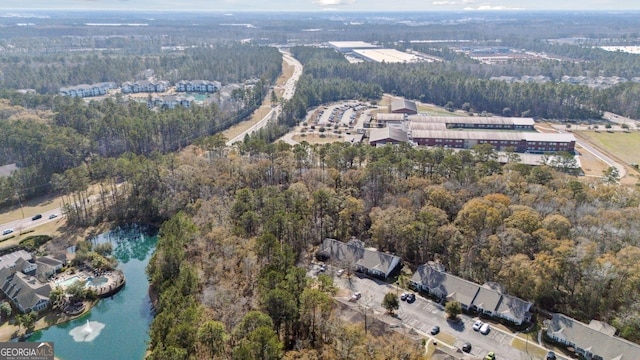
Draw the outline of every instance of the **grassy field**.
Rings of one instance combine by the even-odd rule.
[[[514,338],[512,341],[511,346],[519,350],[528,354],[531,358],[536,359],[545,359],[547,352],[547,350],[538,346],[535,342],[529,341],[524,340],[526,339],[518,338]]]
[[[250,120],[244,121],[239,123],[224,131],[223,134],[227,139],[232,139],[248,129],[259,121],[266,115],[268,114],[271,109],[271,106],[263,105],[254,112]]]
[[[620,132],[611,133],[604,131],[600,132],[590,131],[581,131],[576,133],[576,134],[586,139],[596,146],[602,149],[623,161],[625,164],[640,163],[640,132],[628,132],[630,133]]]

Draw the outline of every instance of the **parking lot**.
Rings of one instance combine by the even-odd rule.
[[[430,331],[434,326],[439,326],[442,333],[456,339],[453,344],[442,344],[460,350],[466,341],[473,345],[468,358],[482,358],[490,351],[495,351],[497,359],[520,360],[538,359],[532,355],[522,352],[510,345],[516,335],[499,328],[492,323],[489,333],[485,335],[472,329],[473,324],[478,318],[462,314],[460,322],[452,323],[446,320],[446,315],[443,305],[418,295],[415,302],[410,304],[405,301],[400,301],[400,307],[396,313],[401,326],[409,327],[427,338],[431,338]],[[378,316],[385,316],[386,311],[382,306],[382,299],[387,292],[394,292],[399,295],[405,291],[381,281],[362,276],[354,275],[348,278],[344,275],[339,277],[335,275],[338,269],[328,266],[324,272],[328,275],[333,276],[335,285],[348,291],[343,291],[344,300],[348,300],[353,292],[360,292],[361,296],[357,303],[371,310]],[[316,264],[308,274],[313,275],[318,273]],[[530,342],[531,348],[538,346]]]

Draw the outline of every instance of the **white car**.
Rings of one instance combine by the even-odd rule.
[[[3,229],[2,235],[7,235],[13,233],[13,229],[5,229],[4,231]]]
[[[480,333],[484,335],[487,335],[490,331],[490,325],[487,323],[485,323],[480,329]]]
[[[472,329],[475,331],[479,331],[482,327],[485,324],[482,321],[478,320],[473,324]]]
[[[342,269],[339,269],[337,272],[337,276],[341,276],[344,272],[346,270]]]

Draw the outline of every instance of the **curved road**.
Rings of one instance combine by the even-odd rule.
[[[286,82],[284,86],[283,99],[286,100],[290,100],[295,93],[295,87],[298,80],[302,74],[303,68],[302,64],[298,61],[288,52],[280,50],[283,56],[283,60],[288,63],[289,66],[294,66],[294,71],[291,77]],[[259,121],[248,129],[244,131],[234,138],[227,141],[226,145],[230,146],[239,141],[242,141],[247,134],[251,134],[256,131],[265,127],[271,119],[277,119],[282,109],[281,103],[273,108]]]

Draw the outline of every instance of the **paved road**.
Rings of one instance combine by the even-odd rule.
[[[520,360],[530,360],[536,358],[511,346],[512,341],[516,335],[493,326],[487,336],[473,330],[471,325],[478,319],[462,314],[462,323],[452,324],[446,321],[446,314],[443,306],[431,300],[418,296],[415,302],[411,304],[401,301],[397,313],[403,327],[411,327],[425,337],[430,337],[429,333],[432,327],[438,325],[442,332],[457,338],[453,348],[460,349],[465,342],[472,344],[471,356],[482,358],[490,351],[495,351],[497,359]],[[334,277],[334,281],[337,287],[348,289],[352,292],[360,292],[362,296],[358,303],[372,310],[377,314],[384,317],[385,310],[381,305],[384,295],[388,292],[403,292],[396,287],[383,282],[364,277],[352,276],[350,280],[344,277]],[[317,266],[310,271],[311,276],[317,272]],[[326,271],[330,274],[335,272],[330,266]],[[538,345],[530,342],[532,348]]]
[[[302,73],[303,68],[302,64],[298,61],[289,53],[281,50],[284,61],[288,63],[290,66],[294,66],[294,71],[291,77],[286,82],[284,86],[283,99],[286,100],[290,100],[293,96],[295,92],[295,87],[298,80]],[[242,141],[247,134],[251,134],[267,126],[270,120],[277,119],[281,111],[281,106],[279,103],[277,106],[272,108],[267,115],[266,115],[258,122],[234,138],[227,141],[226,145],[230,146],[239,141]]]
[[[588,142],[582,139],[574,134],[576,139],[576,143],[591,154],[607,164],[608,166],[612,166],[618,169],[619,174],[620,178],[624,177],[627,172],[625,167],[621,164],[617,162],[613,159],[601,152],[594,147]],[[553,125],[553,128],[560,133],[567,133],[565,126],[561,125]]]
[[[6,235],[0,235],[0,239],[2,239],[18,234],[23,231],[39,226],[43,225],[47,223],[60,220],[63,216],[61,212],[61,208],[58,208],[41,213],[42,219],[34,220],[30,217],[18,220],[13,221],[0,225],[0,231],[4,231],[6,229],[12,229],[13,233]],[[56,217],[51,219],[49,217],[52,215],[56,215]]]

